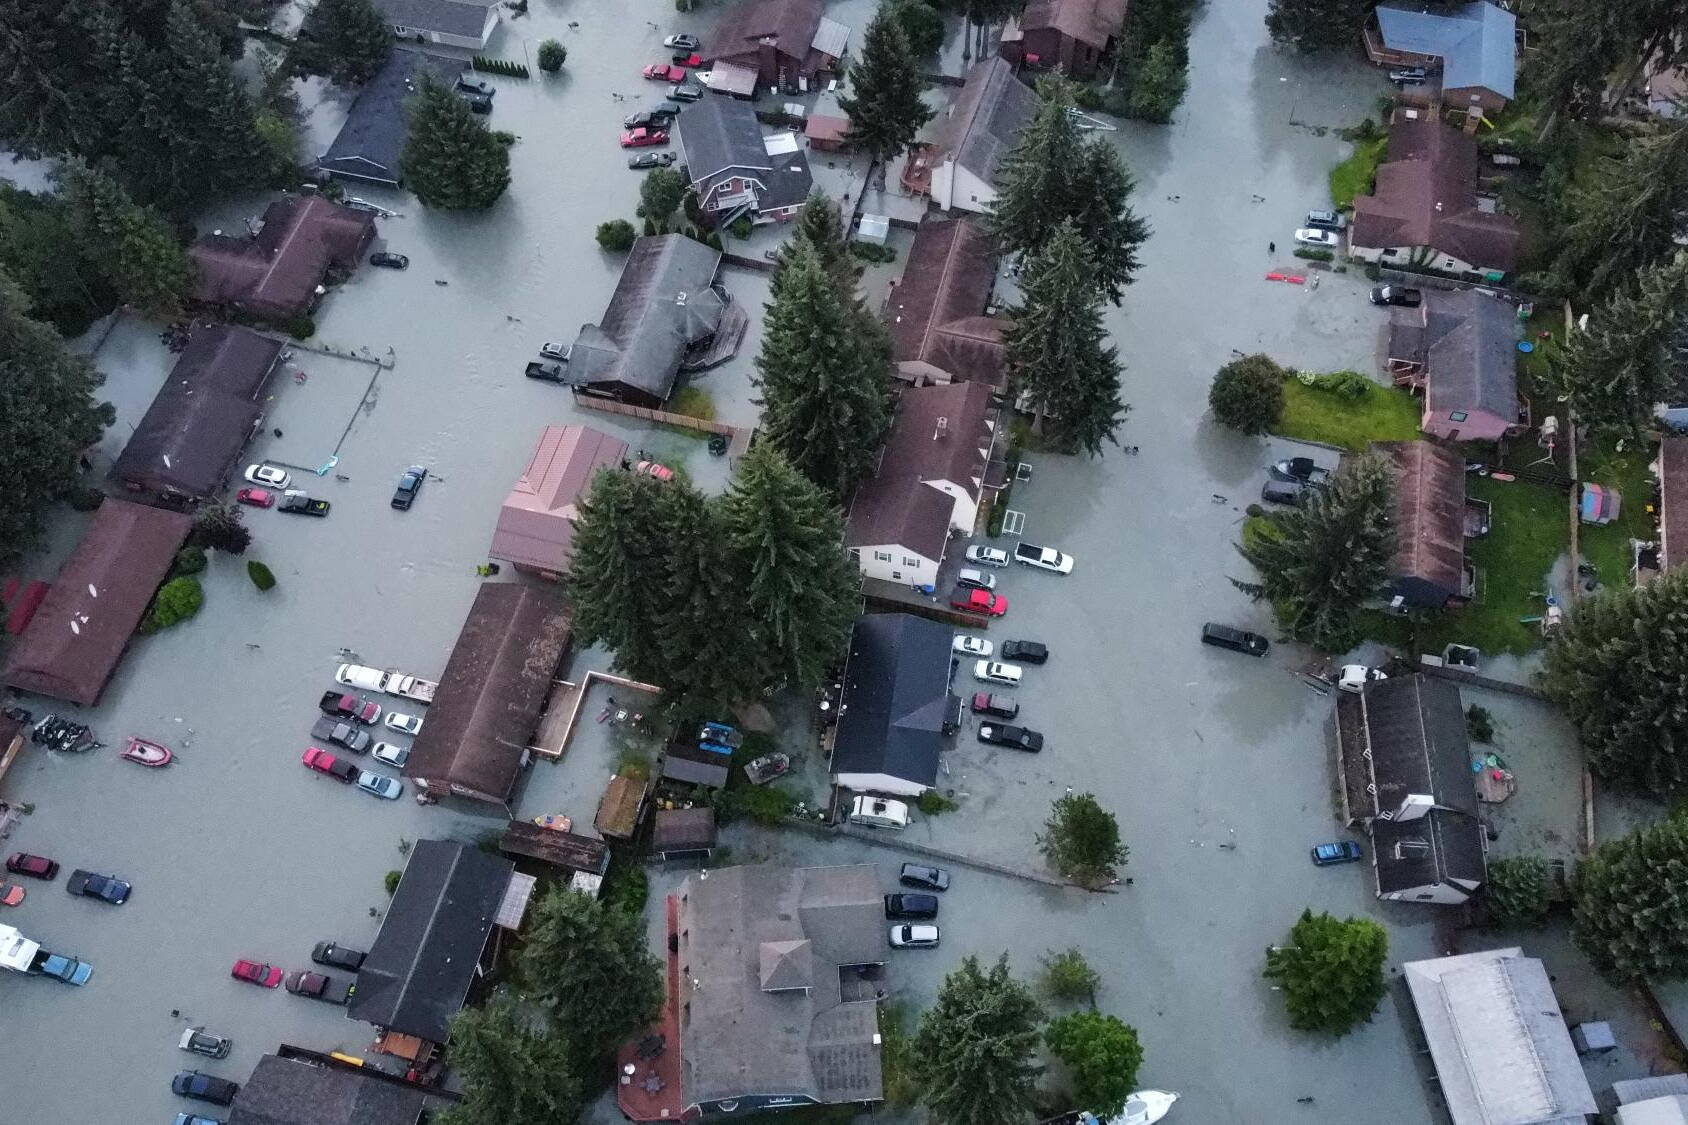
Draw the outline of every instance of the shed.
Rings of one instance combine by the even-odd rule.
[[[707,73],[707,85],[711,91],[736,97],[747,99],[754,97],[758,76],[757,71],[752,68],[718,60]]]
[[[811,148],[820,151],[841,151],[847,146],[850,123],[848,117],[818,114],[811,114],[807,119],[805,125],[805,135]]]
[[[654,816],[652,850],[664,860],[705,857],[712,853],[717,843],[718,833],[714,810],[705,806],[683,809],[659,809]]]
[[[855,240],[875,245],[883,245],[889,240],[890,222],[889,216],[872,214],[863,214],[859,220],[855,236]]]
[[[707,749],[695,742],[675,742],[665,748],[661,774],[663,778],[706,787],[721,788],[727,784],[732,755]]]
[[[565,869],[603,875],[607,870],[610,858],[608,847],[602,840],[541,826],[525,821],[512,820],[506,827],[500,842],[500,849],[507,854],[525,856]]]
[[[642,815],[648,784],[645,778],[625,774],[612,776],[599,804],[595,819],[595,828],[606,838],[627,839],[634,835]]]

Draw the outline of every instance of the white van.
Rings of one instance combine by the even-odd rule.
[[[898,830],[906,828],[910,822],[909,808],[904,802],[868,796],[857,796],[852,802],[849,819],[851,823]]]

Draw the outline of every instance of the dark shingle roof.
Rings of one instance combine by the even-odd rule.
[[[1662,439],[1658,463],[1661,498],[1661,566],[1667,569],[1688,562],[1688,436],[1668,435]]]
[[[1426,409],[1439,414],[1449,411],[1485,412],[1511,423],[1519,414],[1516,379],[1519,330],[1514,305],[1472,290],[1447,292],[1432,289],[1425,292],[1426,326]]]
[[[679,115],[677,132],[683,161],[694,188],[728,169],[740,169],[765,173],[773,169],[773,160],[766,151],[761,127],[751,103],[728,97],[706,97]]]
[[[888,301],[894,361],[927,363],[957,379],[975,380],[993,385],[1000,379],[1003,357],[1002,332],[1009,322],[983,316],[995,280],[998,258],[994,245],[979,223],[961,219],[927,219],[920,224],[904,270]]]
[[[935,621],[906,614],[870,614],[859,619],[853,629],[831,765],[833,774],[885,774],[930,787],[936,783],[945,719],[950,703],[949,678],[953,629]]]
[[[238,238],[214,234],[199,238],[188,250],[197,272],[194,300],[238,308],[258,317],[280,320],[307,312],[331,265],[353,270],[376,232],[372,215],[337,205],[318,195],[288,196],[271,204],[264,213],[261,229],[255,238]]]
[[[496,7],[498,0],[374,0],[387,24],[479,39],[486,24],[488,8]]]
[[[405,49],[394,49],[382,70],[361,89],[330,149],[317,161],[320,169],[340,175],[383,184],[397,184],[400,177],[400,159],[409,132],[405,102],[419,90],[424,73],[430,73],[446,84],[454,81],[463,64],[459,61]]]
[[[729,7],[713,35],[708,38],[703,56],[706,61],[757,53],[759,44],[767,40],[780,55],[802,62],[808,55],[822,17],[822,0],[744,0]]]
[[[936,145],[956,163],[986,182],[991,182],[1002,158],[1012,149],[1021,131],[1035,114],[1038,102],[1036,93],[1017,78],[1010,63],[994,56],[977,64],[969,71],[961,93],[948,111],[949,117],[938,130]]]
[[[247,1081],[240,1088],[229,1114],[228,1125],[416,1125],[427,1098],[421,1089],[356,1068],[323,1065],[276,1055],[263,1056]]]
[[[1391,577],[1410,577],[1430,582],[1454,595],[1462,589],[1465,562],[1464,533],[1465,482],[1463,457],[1457,449],[1424,440],[1374,443],[1373,448],[1390,459],[1395,469],[1395,516],[1396,550],[1391,566]]]
[[[1126,9],[1125,0],[1029,0],[1017,22],[1024,32],[1052,28],[1067,37],[1084,43],[1098,50],[1104,49],[1112,38],[1120,32]]]

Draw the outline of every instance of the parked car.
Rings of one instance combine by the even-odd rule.
[[[667,127],[672,116],[658,109],[640,110],[625,117],[623,123],[624,128],[656,127]]]
[[[702,88],[688,83],[681,83],[668,88],[667,96],[670,100],[680,102],[696,102],[702,98],[704,92]]]
[[[331,941],[321,941],[314,946],[310,959],[315,963],[356,972],[367,956],[365,952],[352,949]]]
[[[347,1003],[355,986],[353,983],[339,980],[320,973],[300,970],[287,974],[285,981],[285,989],[292,994],[341,1005]]]
[[[981,545],[972,545],[967,548],[965,552],[966,561],[985,566],[998,567],[1006,567],[1010,561],[1008,553],[1003,549]]]
[[[74,869],[65,884],[67,892],[73,895],[96,898],[113,905],[121,905],[129,898],[132,889],[131,884],[125,881],[81,869]]]
[[[1026,565],[1059,573],[1064,575],[1073,572],[1074,560],[1056,549],[1022,541],[1016,545],[1014,553],[1015,560]]]
[[[1275,462],[1268,467],[1269,475],[1275,479],[1309,484],[1320,487],[1327,485],[1331,475],[1331,471],[1318,465],[1310,457],[1298,456]]]
[[[329,514],[331,503],[326,500],[314,498],[302,490],[288,490],[283,493],[278,510],[284,512],[319,517],[324,517]]]
[[[951,592],[949,605],[953,608],[989,616],[1001,616],[1006,613],[1008,606],[1007,600],[1002,596],[983,589],[958,587]]]
[[[285,470],[265,464],[255,464],[247,467],[244,474],[244,479],[253,484],[278,488],[285,488],[290,482],[290,476]]]
[[[1341,213],[1333,210],[1311,210],[1306,214],[1305,225],[1310,228],[1334,231],[1341,231],[1345,226],[1345,220]]]
[[[230,1038],[210,1034],[202,1027],[191,1027],[184,1030],[178,1044],[179,1049],[213,1058],[223,1058],[228,1055],[231,1045]]]
[[[1350,664],[1342,667],[1337,682],[1338,689],[1344,692],[1355,694],[1362,694],[1366,685],[1370,683],[1385,681],[1390,677],[1380,669],[1372,668],[1362,664]]]
[[[391,507],[400,510],[408,510],[414,502],[427,476],[427,469],[418,465],[412,465],[401,475],[391,501]]]
[[[472,72],[464,72],[458,79],[456,83],[456,90],[463,93],[471,93],[491,98],[496,92],[496,88],[486,81],[475,77]]]
[[[1257,656],[1264,656],[1270,648],[1269,642],[1266,638],[1252,632],[1212,622],[1203,625],[1201,639],[1203,643]]]
[[[695,52],[681,50],[671,55],[671,63],[681,67],[700,67],[703,62],[702,57]]]
[[[849,818],[851,823],[862,824],[880,828],[903,829],[911,822],[908,805],[901,801],[867,796],[859,796],[853,799]]]
[[[670,166],[675,162],[676,156],[674,152],[649,152],[636,155],[628,159],[628,168],[634,170],[643,170]]]
[[[352,694],[330,690],[323,695],[319,701],[319,710],[326,714],[350,718],[365,725],[373,725],[381,716],[381,706],[376,702],[362,699]]]
[[[484,115],[491,114],[493,107],[493,101],[491,97],[483,94],[462,92],[460,95],[473,113]]]
[[[278,987],[283,979],[284,973],[282,969],[268,964],[245,959],[235,961],[230,974],[236,979],[271,989]]]
[[[408,269],[409,259],[405,255],[382,251],[371,254],[369,261],[371,266],[400,270]]]
[[[216,1119],[196,1114],[183,1112],[176,1115],[172,1125],[224,1125],[224,1123]]]
[[[1008,640],[1003,643],[1001,653],[1002,659],[1040,665],[1047,662],[1049,654],[1048,647],[1039,642],[1023,640]]]
[[[885,917],[889,919],[931,919],[937,917],[939,910],[939,899],[933,894],[904,894],[898,893],[884,895]]]
[[[998,662],[980,660],[975,663],[973,672],[975,679],[984,682],[998,683],[1010,686],[1016,686],[1020,683],[1024,670],[1014,665]]]
[[[996,576],[976,569],[961,569],[957,574],[956,580],[958,585],[964,587],[994,590],[996,586]]]
[[[25,900],[26,894],[25,888],[21,884],[0,881],[0,906],[15,907],[19,905]]]
[[[1336,865],[1359,861],[1364,857],[1363,848],[1351,839],[1320,844],[1311,849],[1311,860],[1317,866]]]
[[[1043,747],[1044,737],[1041,732],[1017,726],[1005,724],[982,723],[978,728],[977,737],[979,741],[987,744],[1006,746],[1032,753],[1040,752]]]
[[[236,495],[237,502],[246,505],[262,508],[272,507],[276,501],[276,497],[273,492],[262,488],[248,487],[239,490]]]
[[[639,128],[624,132],[621,136],[620,143],[623,148],[665,145],[669,142],[669,134],[666,130],[649,128]]]
[[[952,652],[959,655],[977,657],[988,657],[992,655],[994,647],[992,642],[984,638],[966,634],[955,634],[952,643]]]
[[[1019,710],[1019,703],[1010,697],[984,692],[973,693],[970,709],[977,714],[984,714],[1000,718],[1011,719],[1017,717]]]
[[[357,781],[358,789],[384,799],[397,799],[403,792],[402,782],[390,776],[377,774],[370,771],[360,771]]]
[[[689,34],[681,33],[668,36],[664,39],[663,44],[665,48],[696,51],[701,49],[701,40],[696,36]]]
[[[1372,304],[1383,306],[1419,307],[1422,303],[1422,290],[1400,286],[1390,285],[1371,288],[1369,297]]]
[[[683,83],[687,77],[687,71],[682,67],[675,65],[654,63],[646,66],[642,69],[642,77],[646,79],[674,83]]]
[[[1399,85],[1416,85],[1421,84],[1427,79],[1427,70],[1422,67],[1405,67],[1389,70],[1388,75],[1390,81]]]
[[[1269,477],[1262,487],[1261,499],[1267,502],[1294,506],[1300,504],[1307,487],[1303,482]]]
[[[905,862],[901,867],[898,880],[902,885],[942,892],[947,890],[950,884],[950,877],[947,870],[931,866]]]
[[[1319,248],[1333,249],[1339,246],[1340,240],[1338,234],[1332,231],[1313,228],[1300,228],[1295,231],[1294,240],[1301,245]]]
[[[38,953],[31,967],[31,971],[51,977],[65,983],[77,986],[84,985],[91,977],[93,966],[75,957],[56,954],[43,950]]]
[[[938,946],[940,935],[939,927],[935,925],[900,924],[890,927],[889,940],[893,948],[934,948]]]
[[[557,383],[561,384],[567,381],[565,368],[562,363],[543,363],[529,361],[525,367],[524,374],[528,378]]]
[[[5,870],[11,873],[44,880],[53,880],[59,871],[59,863],[54,860],[30,853],[18,852],[11,855],[5,860]]]
[[[313,726],[311,732],[312,738],[333,743],[355,753],[363,753],[369,749],[372,741],[371,736],[367,731],[361,730],[349,723],[330,716],[321,716]]]
[[[387,728],[415,736],[421,732],[424,718],[397,711],[388,711],[384,723]]]
[[[302,756],[302,764],[310,769],[337,778],[346,784],[356,781],[361,772],[357,767],[349,762],[336,758],[328,752],[316,747],[307,747]]]
[[[176,1075],[172,1082],[172,1091],[181,1096],[226,1106],[232,1103],[240,1086],[236,1083],[216,1076],[196,1071],[184,1071]]]
[[[383,741],[377,741],[373,746],[371,753],[375,759],[396,768],[402,767],[406,763],[410,751],[409,747]]]

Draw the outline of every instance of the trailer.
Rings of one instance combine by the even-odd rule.
[[[340,684],[364,690],[373,690],[426,704],[432,702],[439,683],[399,672],[346,663],[339,666],[334,679]]]

